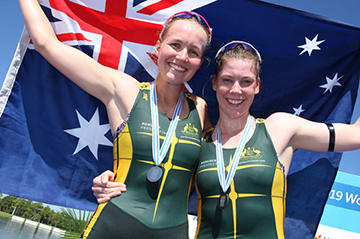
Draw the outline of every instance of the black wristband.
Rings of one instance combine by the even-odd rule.
[[[334,126],[330,123],[326,123],[327,126],[329,131],[330,136],[329,143],[328,151],[332,152],[334,151],[335,143],[335,133]]]

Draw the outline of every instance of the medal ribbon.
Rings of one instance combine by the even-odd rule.
[[[150,93],[151,116],[152,118],[152,149],[153,159],[156,165],[160,165],[164,158],[170,146],[172,137],[173,137],[180,115],[183,102],[184,95],[184,91],[181,92],[177,105],[173,114],[171,123],[170,124],[164,141],[160,150],[159,149],[160,142],[159,131],[159,119],[158,112],[157,99],[155,85],[155,81],[151,84]]]
[[[236,169],[246,142],[246,140],[249,134],[252,122],[252,117],[253,116],[249,115],[244,131],[234,155],[233,160],[231,163],[229,171],[227,176],[225,180],[225,170],[224,163],[222,146],[221,139],[221,134],[219,124],[219,122],[217,123],[216,128],[216,150],[217,166],[219,181],[223,191],[225,193],[229,187],[234,176],[236,171]]]

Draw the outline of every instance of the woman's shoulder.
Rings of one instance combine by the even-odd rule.
[[[207,111],[207,104],[205,100],[203,98],[192,93],[187,92],[186,95],[189,98],[193,101],[198,111],[201,115],[205,114]]]
[[[295,126],[301,121],[299,116],[284,112],[277,112],[272,114],[264,120],[267,129],[271,134],[275,135],[280,132],[287,132],[291,134],[294,129]]]
[[[276,112],[267,117],[264,121],[267,124],[279,124],[286,123],[286,122],[294,120],[297,116],[294,115],[289,113],[283,112]]]

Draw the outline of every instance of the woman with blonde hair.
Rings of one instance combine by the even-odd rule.
[[[183,91],[183,83],[189,81],[202,64],[205,52],[211,42],[211,29],[203,17],[193,12],[180,12],[169,18],[166,22],[155,47],[155,60],[159,69],[159,73],[155,81],[148,83],[141,83],[129,75],[102,65],[80,51],[58,41],[50,23],[36,0],[19,0],[20,6],[26,26],[36,50],[51,64],[85,91],[102,101],[106,107],[112,134],[114,135],[114,174],[110,177],[121,189],[115,192],[118,197],[112,198],[109,202],[99,205],[83,234],[83,238],[169,238],[188,238],[187,211],[187,200],[191,182],[201,148],[202,131],[210,125],[207,115],[205,100]]]

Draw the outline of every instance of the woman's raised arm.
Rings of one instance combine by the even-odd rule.
[[[122,116],[125,116],[130,110],[139,88],[139,82],[130,76],[122,72],[103,66],[90,57],[77,49],[62,43],[57,39],[51,24],[42,10],[37,0],[19,0],[20,6],[26,27],[34,44],[35,49],[51,64],[85,91],[102,101],[107,106],[108,110],[119,110]],[[108,113],[116,116],[117,112],[108,112]]]

